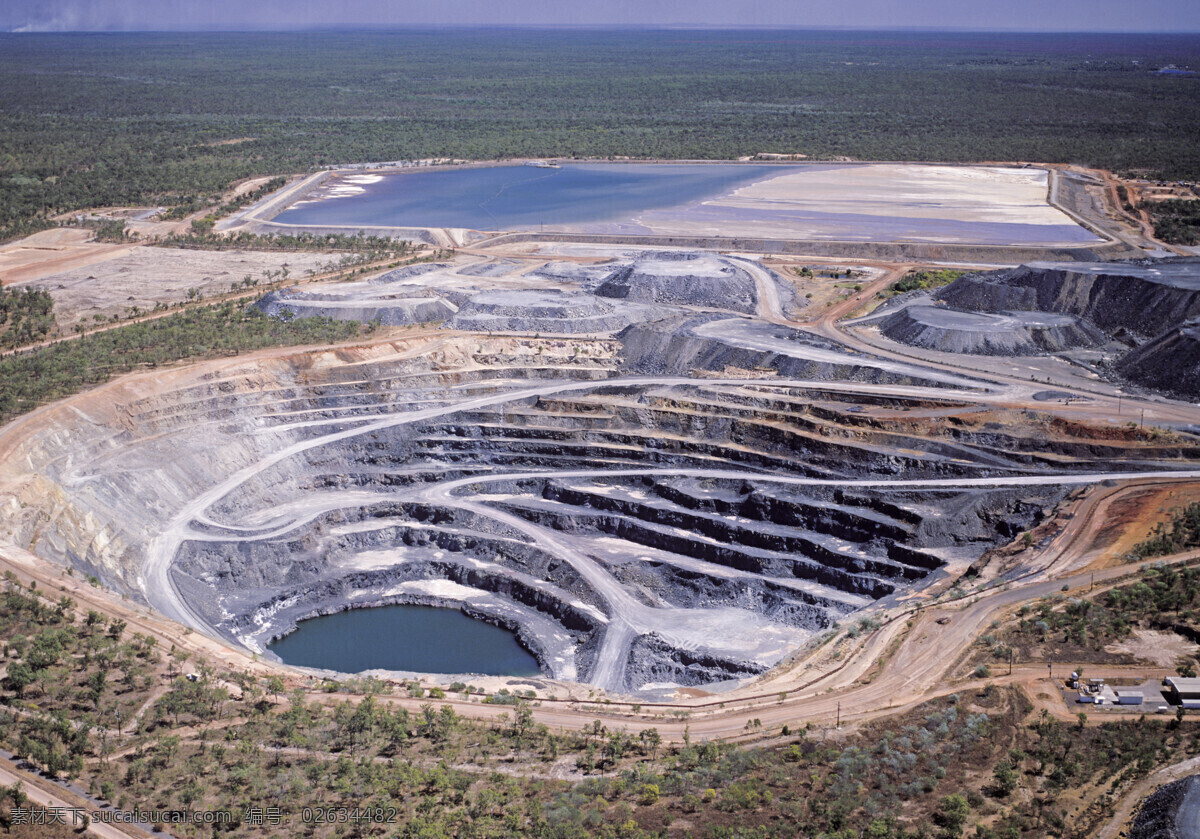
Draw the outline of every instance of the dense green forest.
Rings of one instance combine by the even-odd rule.
[[[1146,205],[1153,219],[1156,235],[1164,241],[1173,244],[1193,246],[1200,244],[1200,201],[1173,199]]]
[[[50,294],[42,289],[32,288],[13,289],[0,287],[0,349],[5,349],[37,341],[45,337],[54,328],[53,300]]]
[[[40,215],[84,207],[152,202],[193,207],[240,177],[308,170],[335,163],[439,157],[608,156],[726,159],[766,151],[895,160],[1023,160],[1072,162],[1200,179],[1200,146],[1193,141],[1200,118],[1200,77],[1155,74],[1160,65],[1200,66],[1200,36],[1030,35],[776,31],[541,31],[464,29],[359,33],[0,35],[0,239],[46,225]]]
[[[241,353],[274,346],[338,343],[373,330],[373,325],[319,318],[278,319],[268,317],[254,306],[230,302],[216,305],[195,307],[164,317],[119,327],[29,351],[0,358],[0,424],[45,403],[67,396],[140,367],[152,367],[186,359],[194,360]]]

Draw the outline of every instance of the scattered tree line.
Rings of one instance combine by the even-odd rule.
[[[276,346],[337,343],[374,331],[375,325],[319,317],[284,320],[268,317],[252,305],[228,302],[209,306],[196,306],[165,317],[118,327],[0,358],[0,424],[43,404],[107,381],[114,376],[139,368],[241,353]]]
[[[156,243],[165,247],[220,250],[241,249],[272,251],[340,251],[385,256],[404,257],[414,250],[413,244],[407,241],[358,233],[354,234],[318,234],[303,232],[293,234],[285,233],[257,234],[244,231],[228,235],[194,230],[190,233],[170,235]]]
[[[214,209],[203,217],[192,221],[191,226],[193,231],[200,233],[206,233],[212,231],[217,221],[248,205],[266,196],[285,185],[287,177],[279,176],[271,179],[265,184],[251,191],[236,197]],[[180,208],[176,207],[171,216],[175,216]]]
[[[579,731],[552,730],[535,719],[536,699],[516,698],[500,719],[477,722],[458,713],[441,690],[369,680],[323,688],[221,668],[93,610],[81,611],[73,599],[21,583],[9,572],[0,595],[0,640],[6,675],[0,682],[0,744],[52,777],[69,779],[118,809],[203,810],[228,814],[229,826],[177,825],[178,836],[272,836],[301,826],[305,836],[486,836],[501,839],[650,839],[667,835],[673,822],[686,819],[704,839],[780,839],[797,835],[886,839],[1023,839],[1086,834],[1111,815],[1107,795],[1081,812],[1066,791],[1100,787],[1112,791],[1196,750],[1200,727],[1178,720],[1128,719],[1099,726],[1068,725],[1044,714],[1028,723],[1030,706],[1019,692],[990,686],[937,700],[836,736],[820,725],[786,725],[767,731],[754,719],[746,729],[772,738],[761,748],[711,742],[664,743],[654,726],[631,732],[596,720]],[[303,810],[356,811],[330,821],[302,820]],[[249,813],[279,806],[282,825],[252,819]],[[449,687],[459,701],[479,700],[478,691],[460,682]],[[561,763],[584,775],[582,780],[550,780]],[[23,804],[19,791],[0,800]]]
[[[1135,582],[1113,588],[1090,597],[1070,597],[1058,595],[1018,608],[1016,625],[986,633],[977,640],[977,654],[971,663],[981,662],[983,666],[1046,660],[1051,654],[1057,659],[1078,655],[1084,662],[1106,655],[1109,646],[1128,637],[1138,628],[1170,632],[1181,631],[1194,634],[1196,609],[1200,606],[1200,568],[1163,564],[1143,569]],[[1190,655],[1176,662],[1178,673],[1193,674],[1200,661]]]
[[[1192,503],[1173,511],[1169,522],[1158,524],[1147,539],[1137,544],[1133,551],[1134,555],[1140,558],[1169,555],[1200,548],[1200,503]]]
[[[890,287],[890,291],[896,294],[919,290],[927,290],[941,287],[951,283],[967,272],[949,269],[910,271]]]
[[[1143,205],[1149,212],[1152,218],[1157,238],[1170,244],[1189,246],[1200,245],[1200,200],[1171,199],[1158,202],[1147,202]]]

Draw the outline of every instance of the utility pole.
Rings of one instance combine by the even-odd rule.
[[[838,702],[837,707],[837,717],[836,728],[840,731],[840,716],[841,702]]]

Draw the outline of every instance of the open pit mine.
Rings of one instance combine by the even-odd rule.
[[[763,674],[834,628],[969,573],[1003,582],[1031,569],[994,548],[1017,540],[1077,489],[1115,478],[1200,475],[1194,408],[1161,399],[1160,434],[1115,425],[1111,381],[1195,396],[1195,367],[1171,374],[1173,348],[1196,340],[1200,287],[1195,260],[1132,265],[1044,264],[968,275],[939,292],[901,296],[843,333],[785,277],[750,259],[696,252],[624,250],[580,259],[466,255],[350,283],[299,286],[267,295],[257,305],[278,317],[319,315],[422,328],[338,348],[287,350],[134,375],[34,413],[10,426],[3,439],[1,508],[8,538],[42,557],[72,567],[184,624],[259,653],[307,617],[384,604],[446,605],[514,631],[550,679],[585,683],[610,692],[664,698],[682,686],[732,687]],[[1033,377],[971,365],[976,358],[1058,353],[1087,377],[1050,386]]]

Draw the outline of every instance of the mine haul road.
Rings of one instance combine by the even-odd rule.
[[[20,784],[30,804],[50,810],[62,810],[63,824],[72,825],[78,831],[81,826],[73,811],[91,812],[96,809],[95,804],[80,798],[62,785],[46,779],[41,774],[14,767],[6,761],[0,765],[0,784],[10,787]],[[172,836],[165,832],[156,834],[138,825],[93,821],[87,827],[86,834],[104,839],[146,839],[153,836]]]
[[[357,426],[298,442],[240,470],[185,505],[148,545],[138,585],[151,604],[168,617],[199,630],[220,634],[187,604],[176,589],[170,573],[171,563],[182,543],[192,536],[191,522],[205,519],[207,510],[247,481],[274,465],[306,451],[377,431],[467,411],[563,393],[632,386],[716,386],[723,385],[759,387],[765,383],[757,379],[694,379],[686,377],[627,376],[591,381],[567,380],[520,388],[452,404],[384,416],[380,418],[356,417]],[[959,398],[968,404],[984,399],[1011,400],[1015,393],[987,394],[966,390],[938,389],[915,386],[884,385],[808,380],[771,380],[770,386],[804,388],[827,391],[949,399]],[[300,422],[281,426],[277,430],[324,425],[345,425],[347,420],[343,418]],[[749,471],[730,473],[724,476],[772,480],[769,474]],[[1032,392],[1027,383],[1017,387]],[[85,476],[74,480],[78,482],[88,480]],[[869,481],[862,486],[877,485]]]
[[[677,636],[680,625],[689,623],[688,609],[650,608],[633,599],[605,568],[546,528],[456,493],[469,485],[526,478],[595,478],[679,476],[803,485],[912,489],[1095,484],[1113,479],[1128,482],[1168,479],[1200,479],[1200,470],[1169,470],[1111,474],[1014,475],[974,479],[889,480],[881,479],[838,481],[772,475],[750,470],[646,470],[547,471],[478,476],[421,489],[420,500],[433,501],[494,519],[522,533],[575,568],[607,603],[609,620],[589,682],[612,692],[620,687],[630,644],[637,635],[652,631]],[[214,635],[217,631],[189,606],[177,589],[169,568],[180,546],[189,539],[211,538],[214,528],[225,531],[224,540],[259,538],[264,534],[243,535],[208,518],[206,511],[244,483],[279,462],[309,450],[392,427],[550,395],[607,388],[695,386],[699,381],[689,377],[618,376],[610,379],[554,381],[527,388],[513,381],[511,390],[441,406],[388,415],[297,422],[286,427],[341,426],[341,430],[305,439],[246,467],[187,503],[149,545],[139,585],[153,606],[172,619]],[[818,320],[800,324],[786,318],[772,275],[751,260],[738,260],[756,282],[758,316],[765,321],[811,331],[884,369],[896,369],[950,385],[937,388],[838,381],[731,379],[703,379],[703,386],[807,388],[829,392],[961,400],[964,404],[1031,405],[1038,384],[976,370],[969,366],[938,363],[875,346],[841,330],[837,321],[913,266],[899,264],[862,292],[828,309]],[[312,519],[311,512],[292,521],[272,524],[271,535],[278,536]],[[1078,395],[1103,402],[1103,395],[1081,390]],[[1195,420],[1189,405],[1175,415]],[[204,522],[207,535],[192,529],[194,522]],[[394,501],[407,495],[402,492],[389,495]],[[1105,411],[1103,403],[1091,410]]]
[[[655,632],[684,641],[702,637],[707,628],[696,610],[647,606],[636,601],[601,564],[571,546],[554,531],[458,494],[463,489],[481,488],[490,483],[537,479],[602,479],[636,477],[681,477],[774,483],[792,486],[852,487],[897,490],[1048,485],[1085,486],[1116,480],[1124,485],[1163,480],[1200,480],[1200,469],[1111,473],[1105,472],[909,480],[880,478],[845,480],[775,475],[751,470],[646,468],[634,469],[527,471],[473,476],[439,483],[415,491],[381,494],[380,498],[404,498],[466,510],[497,521],[528,536],[536,544],[572,565],[606,602],[609,616],[597,661],[587,681],[609,691],[620,690],[630,646],[636,635]],[[482,407],[566,391],[592,389],[599,386],[688,384],[693,380],[650,377],[629,377],[598,382],[571,382],[510,391],[460,403],[396,415],[300,442],[242,470],[189,504],[152,543],[145,568],[146,594],[156,609],[179,621],[212,634],[217,631],[194,613],[175,588],[169,567],[179,545],[190,538],[213,538],[214,522],[205,515],[209,508],[245,482],[273,464],[303,451],[380,429]],[[316,513],[308,511],[291,521],[272,523],[270,534],[274,538],[310,520]],[[1018,589],[998,602],[1002,605],[1041,596],[1046,592]],[[229,541],[260,539],[264,533],[238,533],[231,529],[220,536]],[[334,503],[352,505],[362,500],[350,493]],[[206,533],[192,532],[191,527],[196,520],[206,520]],[[756,380],[731,381],[725,384],[744,385]],[[802,386],[819,386],[813,382],[796,382]],[[937,653],[931,660],[940,662],[944,657]],[[915,677],[910,671],[905,681],[911,683]],[[887,390],[889,386],[865,386]]]
[[[1200,479],[1200,469],[1148,471],[1127,473],[1023,474],[981,478],[836,480],[774,475],[751,469],[650,469],[547,471],[486,475],[446,482],[416,492],[414,498],[468,510],[516,529],[575,568],[607,603],[609,620],[595,668],[586,681],[612,692],[620,689],[629,648],[636,635],[653,631],[695,645],[714,627],[705,627],[696,610],[646,607],[630,596],[607,570],[544,527],[453,494],[453,490],[474,484],[535,478],[686,477],[764,482],[800,486],[918,489],[1095,484],[1115,478],[1125,481],[1171,478]],[[181,545],[190,539],[209,539],[218,523],[207,517],[208,510],[246,482],[277,463],[310,450],[385,429],[477,409],[561,393],[631,386],[693,386],[697,380],[685,377],[628,376],[596,381],[561,381],[378,418],[359,417],[359,426],[306,439],[284,448],[234,474],[186,504],[149,544],[139,583],[149,602],[166,616],[209,634],[221,634],[188,604],[177,589],[170,568]],[[772,380],[771,385],[829,389],[830,383],[850,392],[874,392],[892,395],[943,394],[943,390],[905,386]],[[272,523],[271,536],[280,535],[311,520],[314,512],[307,511],[289,523]],[[704,385],[761,386],[762,380],[704,380]],[[226,527],[226,541],[248,541],[263,536]],[[357,493],[340,496],[336,504],[351,505],[361,501]],[[959,391],[960,396],[977,403],[983,394]],[[343,419],[304,422],[306,426],[347,422]],[[395,500],[407,497],[404,491],[380,496]],[[196,521],[205,521],[205,533],[192,530]]]
[[[600,563],[573,547],[557,533],[471,497],[493,482],[543,478],[695,477],[793,485],[918,489],[1049,485],[1106,486],[1082,498],[1050,544],[1032,551],[1023,577],[949,601],[911,601],[886,613],[885,621],[844,665],[804,681],[803,661],[776,669],[752,684],[728,694],[665,705],[617,703],[610,705],[546,700],[532,709],[535,719],[551,727],[582,729],[598,718],[611,728],[657,728],[665,739],[735,739],[760,736],[748,725],[757,719],[760,732],[786,724],[852,722],[889,715],[934,697],[977,686],[980,682],[953,678],[954,669],[977,637],[992,622],[1016,606],[1071,589],[1108,584],[1134,574],[1151,562],[1081,573],[1094,556],[1093,541],[1104,524],[1100,501],[1153,483],[1200,481],[1200,469],[998,476],[988,478],[903,480],[832,480],[773,475],[753,469],[639,469],[533,471],[478,475],[386,495],[428,501],[486,516],[520,532],[573,566],[608,604],[609,618],[589,682],[613,690],[621,685],[630,642],[641,632],[669,632],[689,622],[685,609],[650,607],[636,601]],[[237,539],[236,528],[207,519],[209,508],[265,469],[308,450],[391,427],[554,394],[622,387],[792,388],[845,394],[926,398],[977,406],[1047,408],[1032,398],[1042,385],[961,364],[946,364],[870,343],[840,328],[837,322],[913,266],[899,265],[865,289],[804,324],[787,319],[768,271],[745,261],[758,290],[759,319],[806,330],[859,354],[926,371],[949,387],[801,380],[625,376],[593,381],[509,382],[510,390],[453,404],[391,415],[296,422],[293,427],[339,425],[340,429],[299,442],[239,471],[186,504],[150,545],[140,584],[153,606],[175,622],[211,633],[215,631],[188,606],[175,587],[169,567],[181,543],[201,536],[192,523],[204,521],[207,534],[223,528],[227,539]],[[179,646],[221,656],[260,673],[280,666],[251,660],[249,654],[146,621]],[[1196,423],[1200,409],[1176,403],[1147,402],[1123,396],[1127,405],[1146,406],[1159,418]],[[1114,417],[1115,398],[1103,392],[1055,385],[1093,401],[1084,411],[1091,417]],[[465,716],[495,720],[505,709],[452,698],[443,701]],[[1021,665],[1009,676],[992,677],[994,683],[1017,683],[1046,675],[1041,665]],[[111,613],[130,613],[105,592],[86,592],[87,599]],[[60,582],[50,565],[36,572],[23,562],[21,572]],[[299,516],[294,521],[272,524],[272,534],[284,533],[308,520]],[[380,700],[418,708],[422,700],[383,696]],[[1165,559],[1169,562],[1194,561],[1200,552]]]

